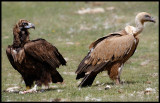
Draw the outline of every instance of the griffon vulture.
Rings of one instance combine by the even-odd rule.
[[[150,14],[145,12],[140,12],[142,13],[138,13],[135,19],[136,27],[130,26],[126,26],[125,29],[122,30],[118,32],[108,34],[108,35],[101,38],[100,38],[92,43],[91,44],[89,47],[90,51],[88,53],[81,62],[78,67],[75,73],[77,74],[76,80],[77,79],[83,78],[83,79],[79,85],[79,87],[91,86],[98,73],[99,73],[106,70],[108,71],[108,74],[111,79],[116,81],[116,85],[120,83],[120,77],[124,63],[133,55],[137,47],[139,41],[138,34],[140,34],[142,31],[144,27],[144,22],[154,22],[155,24],[155,21],[151,16]]]
[[[35,40],[30,40],[29,37],[29,33],[28,29],[33,28],[35,28],[34,24],[33,24],[26,20],[22,20],[22,19],[14,26],[13,31],[14,38],[13,43],[13,44],[8,46],[7,50],[6,48],[6,53],[10,62],[14,69],[18,71],[21,74],[26,86],[26,91],[20,93],[25,93],[35,91],[37,86],[41,86],[43,85],[48,86],[50,82],[56,83],[59,82],[63,82],[63,78],[62,77],[56,69],[57,68],[61,65],[66,65],[66,62],[62,55],[59,52],[57,48],[45,40],[40,38]],[[35,84],[34,88],[31,89],[31,85],[32,86],[35,81]]]

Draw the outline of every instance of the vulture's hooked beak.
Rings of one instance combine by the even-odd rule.
[[[25,26],[25,28],[30,29],[31,28],[35,29],[35,28],[34,24],[30,23],[27,24],[29,25]]]
[[[156,23],[155,19],[152,17],[148,20],[151,22]]]

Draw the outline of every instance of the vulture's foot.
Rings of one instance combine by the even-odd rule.
[[[26,91],[20,91],[19,94],[23,94],[30,93],[37,92],[37,85],[36,85],[31,89],[30,90],[27,86],[26,89]]]

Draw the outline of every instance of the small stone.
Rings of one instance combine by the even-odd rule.
[[[101,82],[97,81],[96,80],[96,84],[99,84]]]
[[[85,98],[85,101],[88,101],[89,99],[89,97],[87,95]]]
[[[105,90],[107,90],[111,88],[111,86],[107,85],[106,84]]]
[[[63,90],[58,89],[57,92],[62,92]]]
[[[146,88],[145,92],[144,90],[144,94],[150,95],[148,94],[152,93],[155,93],[157,91],[155,89],[148,87],[150,88]]]

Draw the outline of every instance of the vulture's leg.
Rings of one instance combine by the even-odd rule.
[[[117,85],[120,84],[120,78],[116,78],[116,83]]]
[[[119,84],[120,82],[120,78],[118,78],[118,68],[110,68],[112,69],[108,70],[108,74],[111,79],[117,83],[115,84]]]
[[[23,76],[24,81],[26,85],[26,90],[32,89],[31,88],[31,87],[33,83],[34,82],[28,79],[29,77],[24,78]],[[26,80],[26,78],[27,78],[27,79]]]
[[[120,76],[122,71],[123,63],[120,67],[119,64],[118,63],[114,65],[108,70],[108,74],[110,78],[116,82],[116,84],[120,84]]]
[[[116,84],[120,84],[121,80],[120,82],[120,76],[122,71],[123,65],[123,63],[118,69],[118,75],[116,79]]]
[[[24,78],[26,77],[23,77],[24,81],[26,85],[26,90],[25,91],[21,91],[18,93],[23,94],[34,92],[36,92],[37,88],[37,85],[35,85],[31,90],[31,87],[33,83],[33,81],[28,79],[26,79],[26,78],[30,78],[28,77]]]
[[[29,92],[37,92],[37,84],[35,84],[35,86],[31,89],[27,91]]]
[[[26,86],[26,91],[31,89],[31,87],[30,86]]]

